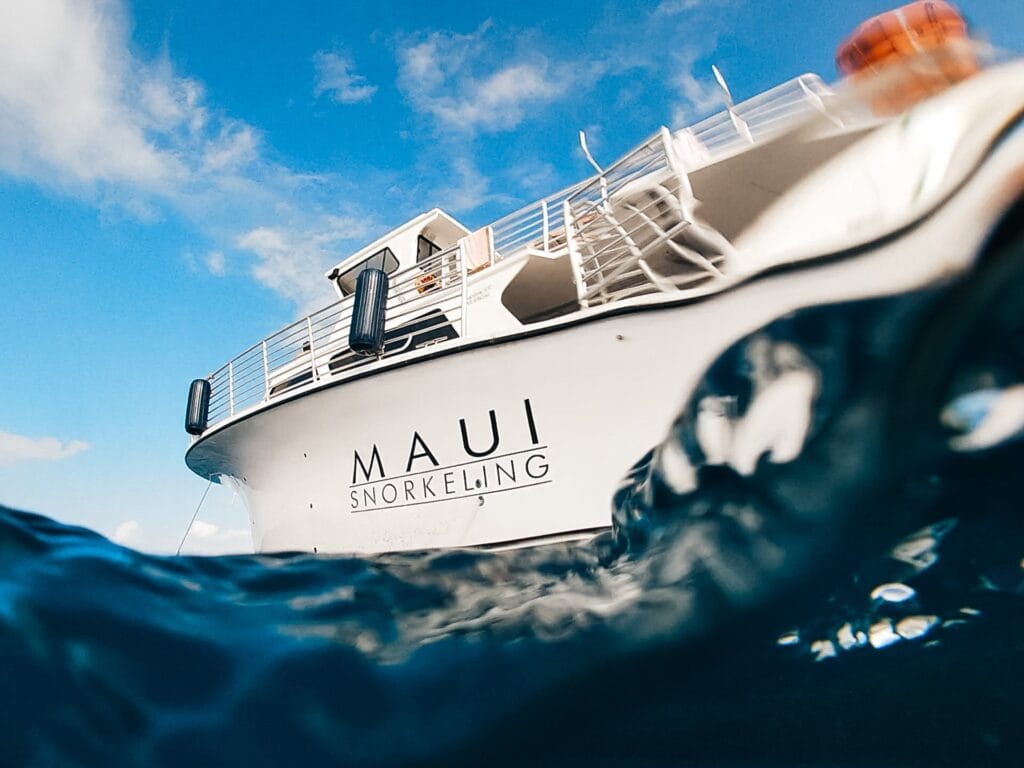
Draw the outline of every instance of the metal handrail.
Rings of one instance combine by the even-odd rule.
[[[503,216],[492,224],[494,263],[531,249],[554,257],[569,252],[582,307],[664,289],[664,282],[644,261],[646,251],[666,245],[686,251],[675,239],[690,223],[678,198],[684,194],[679,176],[749,143],[771,136],[796,116],[821,107],[832,91],[815,75],[803,75],[672,134],[658,132],[598,174]],[[348,328],[352,317],[354,296],[347,296],[288,325],[246,349],[208,376],[211,386],[208,426],[214,425],[247,409],[330,376],[376,362],[353,352],[348,346]],[[406,352],[414,344],[431,344],[468,336],[467,286],[470,276],[460,243],[390,275],[383,357]],[[672,278],[677,288],[721,277],[725,257],[697,255],[707,266]],[[684,154],[682,172],[674,163],[665,144],[667,135],[694,150]],[[676,203],[676,218],[662,226],[651,212],[662,203]],[[628,200],[634,191],[650,196],[640,204]],[[736,126],[741,121],[748,136]],[[424,285],[427,274],[434,278]]]
[[[374,362],[373,358],[360,357],[348,346],[348,327],[352,316],[354,296],[347,296],[290,324],[246,349],[208,377],[211,387],[208,425],[212,426],[244,410],[316,381],[326,375],[333,375]],[[435,343],[448,337],[465,335],[466,275],[465,261],[460,247],[456,245],[431,256],[417,265],[397,271],[390,276],[384,357],[406,351],[418,339],[423,343]],[[434,275],[429,287],[424,286],[423,277]]]

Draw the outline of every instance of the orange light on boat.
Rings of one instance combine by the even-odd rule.
[[[920,0],[876,16],[862,23],[837,49],[836,58],[837,67],[843,74],[850,75],[927,50],[940,47],[950,40],[965,40],[967,36],[967,24],[954,7],[940,0]]]
[[[979,69],[977,61],[971,50],[966,22],[953,6],[941,0],[920,0],[873,17],[859,25],[849,37],[841,43],[836,52],[836,65],[841,72],[857,81],[862,81],[875,75],[884,75],[888,85],[872,96],[872,104],[879,113],[890,114],[899,112],[916,102],[976,73]],[[898,77],[901,67],[906,70]]]

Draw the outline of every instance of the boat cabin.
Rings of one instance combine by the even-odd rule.
[[[355,293],[358,276],[366,269],[379,269],[389,276],[389,327],[408,329],[410,322],[395,323],[404,313],[397,308],[443,310],[448,317],[461,316],[465,309],[460,291],[446,290],[459,287],[470,278],[477,287],[472,298],[475,333],[488,333],[578,310],[577,292],[564,235],[537,232],[532,241],[519,242],[506,236],[509,231],[525,231],[520,221],[507,228],[488,226],[473,232],[438,207],[405,222],[339,262],[325,273],[342,301]],[[502,250],[497,249],[495,239],[501,239]],[[509,261],[508,256],[524,257]]]
[[[327,272],[326,276],[334,285],[339,297],[343,299],[353,293],[359,273],[368,268],[380,269],[390,276],[401,270],[428,263],[434,255],[455,245],[459,239],[470,234],[469,230],[441,209],[435,208],[404,223],[340,262]]]

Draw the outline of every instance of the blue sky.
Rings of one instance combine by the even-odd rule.
[[[135,547],[173,551],[206,485],[185,469],[184,397],[188,383],[307,310],[333,301],[323,268],[410,217],[439,205],[473,228],[588,174],[575,134],[582,127],[597,158],[608,162],[663,124],[678,127],[720,107],[709,66],[717,62],[738,101],[807,70],[834,80],[834,46],[861,20],[890,6],[876,0],[757,2],[750,0],[652,0],[648,2],[297,2],[17,0],[0,5],[0,461],[0,502],[93,528]],[[215,485],[187,550],[213,552],[247,547],[247,521],[240,502]],[[977,30],[1001,48],[1024,49],[1024,3],[980,0],[960,5]]]

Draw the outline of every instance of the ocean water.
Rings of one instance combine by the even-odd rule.
[[[1024,663],[1024,517],[1021,513],[1024,411],[1019,283],[994,278],[983,284],[799,312],[742,339],[711,367],[665,439],[627,473],[612,504],[612,529],[590,542],[500,553],[462,551],[397,554],[368,558],[309,556],[154,557],[120,547],[90,531],[0,507],[0,765],[545,765],[842,766],[1021,765],[1024,759],[1020,681]]]

